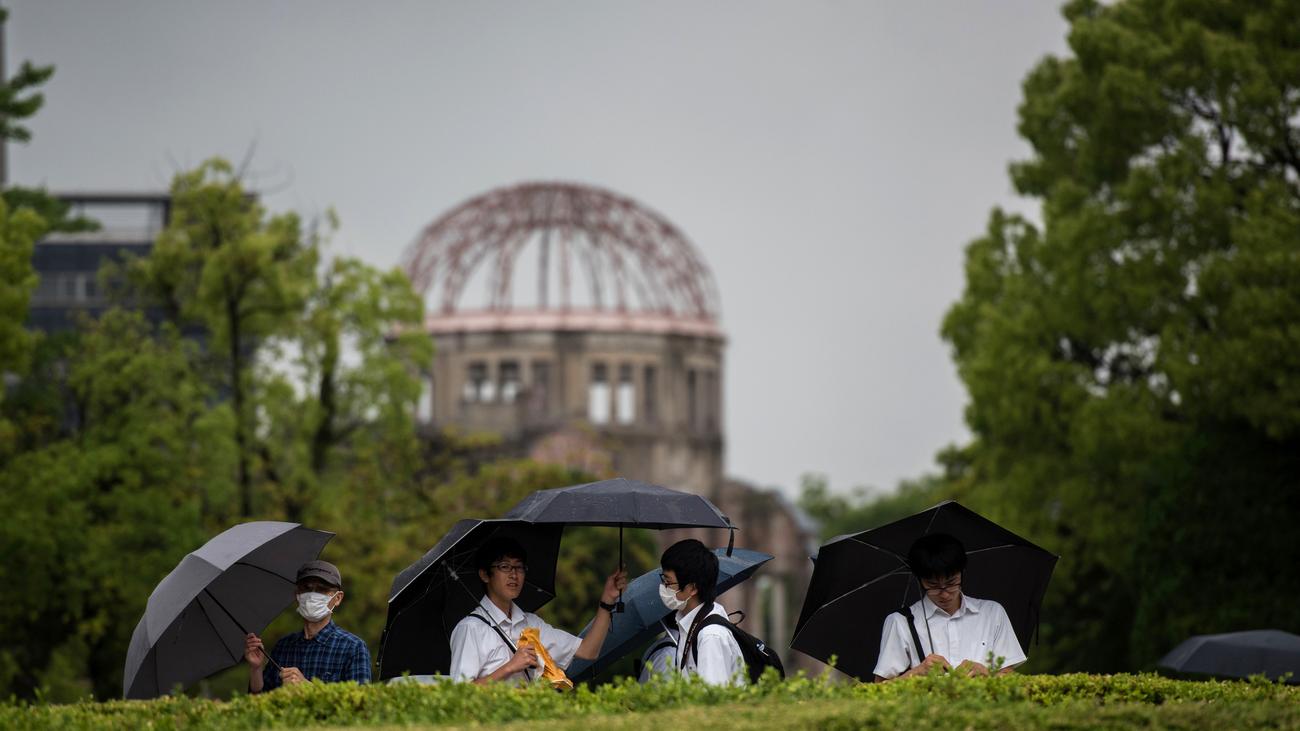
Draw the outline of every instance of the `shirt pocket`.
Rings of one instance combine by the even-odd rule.
[[[989,643],[985,640],[979,640],[971,643],[968,657],[973,661],[988,666],[989,662],[988,656],[990,648]]]

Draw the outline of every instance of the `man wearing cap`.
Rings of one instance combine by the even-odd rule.
[[[369,649],[362,640],[332,623],[331,616],[343,600],[342,579],[337,567],[325,561],[315,560],[305,564],[297,571],[296,586],[297,611],[304,620],[304,631],[282,637],[271,651],[269,664],[261,639],[253,633],[247,634],[245,657],[250,667],[249,692],[256,693],[272,690],[283,684],[296,684],[315,679],[327,682],[354,681],[367,684],[371,678]]]

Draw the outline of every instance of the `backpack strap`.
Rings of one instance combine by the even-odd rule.
[[[676,642],[670,639],[665,639],[654,645],[650,649],[646,654],[646,657],[652,657],[663,650],[676,647]]]
[[[496,623],[481,615],[476,612],[471,612],[468,616],[476,618],[491,627],[509,649],[512,655],[518,651],[516,646],[509,639]],[[531,680],[533,679],[530,671],[526,668],[524,671],[525,677]]]
[[[901,615],[906,618],[916,650],[917,659],[916,663],[918,666],[924,657],[924,653],[918,631],[915,625],[914,616],[908,607],[896,609],[896,613]]]
[[[722,626],[730,628],[732,624],[728,619],[717,615],[709,614],[698,625],[688,642],[690,649],[692,660],[698,664],[698,634],[704,627],[711,626]],[[680,664],[684,667],[684,661]]]

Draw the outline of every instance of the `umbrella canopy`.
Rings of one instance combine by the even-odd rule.
[[[999,602],[1006,611],[1022,647],[1027,650],[1038,621],[1039,608],[1058,557],[955,502],[947,501],[920,513],[862,533],[839,536],[824,544],[815,558],[815,568],[795,630],[791,647],[824,662],[837,655],[837,668],[862,680],[871,680],[879,650],[881,626],[891,612],[920,600],[920,589],[907,564],[906,555],[912,543],[925,534],[948,533],[963,542],[968,562],[962,578],[962,593]]]
[[[263,521],[240,524],[228,529],[188,555],[154,589],[132,636],[125,663],[123,692],[125,698],[153,698],[241,662],[244,652],[245,636],[249,631],[259,633],[293,601],[298,567],[316,558],[333,533],[305,528],[296,523]]]
[[[1158,662],[1159,666],[1180,672],[1242,678],[1261,673],[1275,680],[1288,673],[1292,674],[1288,682],[1300,684],[1300,636],[1283,631],[1270,629],[1219,634],[1194,636],[1181,643]]]
[[[400,676],[405,672],[415,675],[447,674],[450,667],[450,635],[456,624],[473,610],[484,595],[484,588],[473,561],[478,548],[495,535],[504,534],[518,541],[528,554],[528,568],[523,589],[515,602],[524,611],[534,612],[555,596],[555,567],[563,525],[535,525],[519,521],[464,519],[419,560],[398,574],[390,590],[388,615],[379,653],[379,678],[384,679]]]
[[[729,519],[704,497],[645,482],[620,477],[591,483],[536,491],[527,496],[506,513],[505,517],[540,524],[578,525],[620,527],[618,565],[622,566],[623,552],[622,529],[626,527],[653,529],[700,527],[725,528],[731,530],[728,551],[734,540],[734,528]],[[622,613],[626,607],[621,593],[614,612]]]
[[[513,507],[504,517],[539,524],[618,526],[658,529],[696,527],[731,528],[731,522],[710,502],[701,496],[627,478],[615,478],[597,482],[533,492]]]
[[[575,681],[588,680],[639,647],[661,631],[660,622],[669,618],[672,612],[664,607],[659,596],[660,570],[653,570],[642,575],[630,582],[624,594],[625,612],[611,628],[597,658],[590,661],[576,658],[566,672]],[[745,549],[733,549],[731,555],[727,555],[726,549],[719,548],[714,550],[719,560],[717,593],[721,594],[752,576],[760,566],[772,559],[772,555]],[[585,637],[591,626],[590,622],[579,635]]]

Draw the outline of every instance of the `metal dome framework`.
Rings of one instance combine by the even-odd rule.
[[[537,302],[523,311],[567,313],[578,309],[588,313],[646,314],[658,319],[717,323],[719,315],[718,295],[711,273],[693,245],[669,220],[631,200],[600,188],[569,183],[527,183],[492,190],[465,202],[428,225],[404,253],[403,267],[415,287],[434,305],[429,319],[456,315],[471,278],[481,266],[488,266],[488,303],[479,313],[503,315],[520,311],[514,300],[514,286],[519,262],[536,251]],[[574,283],[582,278],[587,283],[588,304],[575,306]]]

